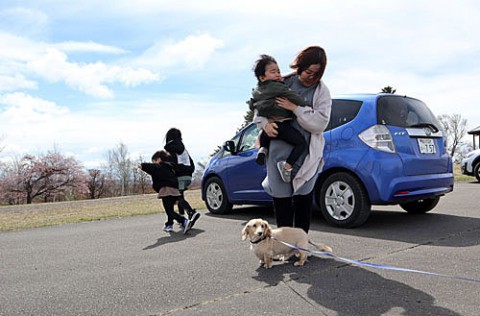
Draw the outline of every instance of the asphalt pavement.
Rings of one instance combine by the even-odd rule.
[[[272,269],[264,269],[250,250],[248,241],[241,241],[241,231],[248,219],[261,217],[275,224],[272,209],[253,207],[238,207],[230,214],[217,217],[204,210],[195,227],[184,236],[177,225],[173,233],[162,232],[164,215],[152,215],[0,233],[0,315],[256,315],[476,315],[480,315],[480,283],[408,272],[384,270],[352,265],[331,258],[312,256],[304,267],[295,267],[292,262],[276,262]],[[457,182],[454,192],[443,198],[435,210],[425,215],[409,215],[397,206],[374,207],[370,218],[364,226],[354,229],[342,229],[328,226],[317,213],[314,217],[310,235],[312,239],[330,245],[336,255],[364,262],[466,277],[480,280],[480,208],[478,204],[479,183]]]

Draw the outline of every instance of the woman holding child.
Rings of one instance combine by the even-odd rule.
[[[321,79],[324,73],[327,61],[324,49],[318,46],[310,46],[301,51],[289,66],[295,71],[283,78],[286,85],[301,96],[305,101],[304,107],[293,103],[286,98],[276,98],[277,104],[282,107],[293,112],[295,118],[291,123],[304,137],[308,145],[308,151],[304,152],[295,163],[291,172],[291,183],[286,183],[282,178],[278,167],[278,163],[286,160],[292,149],[292,145],[274,138],[278,135],[277,124],[268,118],[256,115],[253,121],[271,138],[266,162],[267,168],[267,175],[262,184],[267,193],[272,196],[276,217],[277,227],[287,226],[301,228],[307,232],[309,231],[312,212],[312,196],[318,173],[323,168],[323,150],[325,142],[323,137],[323,133],[329,121],[331,106],[331,97],[328,89]]]

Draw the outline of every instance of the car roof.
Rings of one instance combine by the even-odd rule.
[[[351,93],[349,94],[337,94],[333,96],[332,95],[332,99],[354,100],[368,101],[372,101],[377,99],[380,97],[384,96],[405,97],[409,97],[405,95],[401,95],[386,93]]]

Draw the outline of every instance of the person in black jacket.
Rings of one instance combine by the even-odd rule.
[[[184,196],[184,191],[187,190],[192,181],[192,177],[195,167],[193,160],[186,149],[182,139],[181,131],[176,128],[172,128],[167,131],[165,138],[166,143],[164,149],[171,155],[175,168],[175,172],[178,182],[178,188],[181,195],[181,199],[187,203]],[[187,214],[193,225],[198,219],[200,215],[195,209],[187,210]],[[183,215],[184,213],[184,207],[178,203],[179,213]]]
[[[167,220],[163,228],[164,231],[169,232],[173,232],[173,223],[175,219],[183,228],[184,235],[192,226],[192,221],[179,214],[174,211],[174,205],[177,203],[187,209],[192,210],[189,204],[185,201],[181,199],[181,195],[178,189],[178,181],[174,172],[174,165],[170,162],[171,158],[167,151],[156,151],[152,157],[152,163],[142,163],[137,166],[142,170],[152,176],[152,187],[158,194],[158,198],[162,199],[163,206],[167,215]]]

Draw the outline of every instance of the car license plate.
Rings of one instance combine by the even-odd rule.
[[[417,138],[418,142],[421,155],[422,154],[435,154],[436,152],[436,148],[433,139],[429,138]]]

